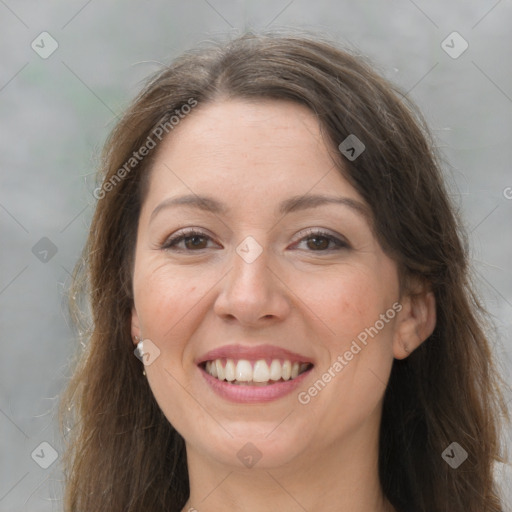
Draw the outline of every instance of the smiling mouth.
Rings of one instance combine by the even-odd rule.
[[[314,366],[310,363],[304,362],[292,362],[289,360],[274,359],[270,360],[261,359],[254,361],[243,359],[236,360],[222,358],[203,362],[200,366],[206,373],[220,381],[227,382],[233,385],[252,386],[264,386],[271,385],[276,383],[289,381],[310,370]]]

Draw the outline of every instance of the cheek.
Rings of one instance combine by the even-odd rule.
[[[301,404],[307,403],[306,407],[312,417],[318,418],[319,429],[323,429],[326,438],[331,441],[355,428],[374,413],[383,396],[393,361],[392,340],[394,325],[394,310],[384,323],[381,319],[392,306],[396,298],[394,283],[364,270],[358,271],[352,270],[327,280],[313,279],[303,291],[309,290],[306,301],[322,320],[322,327],[321,345],[326,357],[321,360],[315,379],[300,391]]]
[[[386,287],[386,283],[376,274],[364,269],[348,268],[341,272],[326,274],[321,277],[316,274],[307,279],[303,279],[297,290],[300,290],[300,298],[316,315],[325,329],[327,336],[333,346],[337,345],[341,348],[366,328],[373,326],[381,314],[385,312],[391,305],[393,301],[393,286]]]
[[[169,420],[179,432],[190,430],[192,423],[204,421],[201,410],[190,396],[183,390],[188,386],[184,373],[184,363],[191,364],[187,357],[187,342],[193,335],[198,323],[192,321],[201,300],[212,286],[207,279],[197,279],[163,266],[153,268],[141,261],[140,267],[136,268],[134,280],[135,305],[144,337],[155,343],[160,350],[160,354],[150,366],[146,367],[147,378],[155,399]]]
[[[164,350],[179,346],[181,340],[185,340],[186,330],[193,326],[186,320],[207,293],[211,286],[207,280],[192,278],[181,272],[171,272],[170,268],[161,267],[151,271],[145,271],[142,267],[139,273],[135,273],[134,282],[135,304],[142,330],[144,336],[158,344]]]

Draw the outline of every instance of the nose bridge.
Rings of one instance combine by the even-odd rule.
[[[285,314],[288,302],[279,283],[271,269],[272,265],[272,255],[269,249],[258,242],[254,236],[248,236],[236,247],[232,257],[231,270],[223,281],[222,287],[216,302],[216,309],[218,314],[236,317],[242,322],[254,322],[261,318],[271,316],[281,316]]]
[[[244,295],[253,296],[255,300],[269,293],[268,287],[271,283],[268,278],[270,259],[270,253],[269,249],[258,242],[254,236],[248,236],[236,247],[232,262],[232,270],[229,282],[230,289],[243,297]]]

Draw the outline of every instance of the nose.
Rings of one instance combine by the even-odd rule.
[[[253,262],[250,257],[245,259],[239,253],[234,252],[232,260],[232,268],[221,282],[222,287],[216,299],[214,306],[214,312],[220,317],[229,321],[237,320],[241,325],[254,327],[267,325],[271,322],[282,320],[286,317],[291,308],[289,292],[283,278],[275,268],[269,250],[264,249]]]

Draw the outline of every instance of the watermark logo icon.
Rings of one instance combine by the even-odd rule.
[[[468,453],[466,451],[461,445],[456,442],[452,442],[442,453],[442,457],[453,469],[457,469],[468,457]]]
[[[58,452],[46,441],[41,443],[35,448],[31,454],[31,457],[41,468],[46,469],[52,465],[56,461],[58,457]]]
[[[350,161],[354,161],[364,152],[366,148],[363,142],[354,134],[350,134],[339,144],[338,148],[343,155]]]
[[[46,59],[50,57],[57,49],[59,44],[48,32],[44,31],[36,37],[31,43],[31,47],[42,59]]]
[[[262,458],[262,454],[260,450],[252,443],[248,441],[237,453],[237,457],[247,468],[251,468]]]
[[[135,356],[146,366],[151,365],[160,355],[160,350],[156,344],[148,339],[146,339],[138,343],[137,347],[134,351]]]
[[[454,31],[447,36],[441,43],[441,48],[453,59],[457,59],[466,51],[469,46],[468,42],[466,41],[460,33]]]
[[[46,263],[55,256],[58,250],[56,245],[47,237],[42,237],[32,248],[32,252],[41,262]]]
[[[256,260],[260,256],[263,251],[262,247],[252,236],[248,236],[237,246],[236,251],[239,255],[245,262],[250,264]]]

